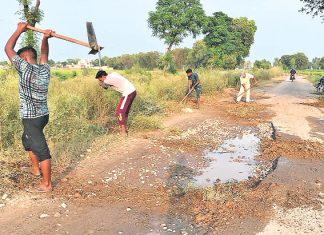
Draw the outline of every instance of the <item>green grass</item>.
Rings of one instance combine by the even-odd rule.
[[[324,70],[304,70],[300,71],[296,71],[300,74],[306,75],[309,80],[315,85],[319,80],[321,76],[324,76]]]

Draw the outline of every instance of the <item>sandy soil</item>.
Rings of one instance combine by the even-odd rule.
[[[201,108],[197,110],[192,102],[186,107],[179,105],[180,113],[174,113],[166,118],[163,129],[155,132],[132,133],[126,139],[116,135],[105,136],[97,140],[85,155],[85,159],[67,169],[57,170],[55,174],[55,189],[53,193],[42,195],[33,195],[20,191],[13,195],[3,195],[0,201],[0,229],[3,234],[201,234],[323,234],[323,171],[324,167],[323,130],[323,107],[317,104],[309,83],[298,76],[293,84],[283,80],[254,90],[251,95],[258,101],[249,104],[232,102],[236,91],[232,90],[210,97],[203,97]],[[252,177],[245,181],[213,184],[207,187],[195,187],[192,179],[211,163],[204,152],[216,149],[226,140],[247,134],[252,133],[258,136],[261,141],[259,155],[260,166],[258,177]],[[266,171],[260,169],[266,165]]]

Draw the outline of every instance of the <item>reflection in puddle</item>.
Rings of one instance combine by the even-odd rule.
[[[206,157],[211,159],[210,165],[207,168],[202,170],[202,174],[195,177],[195,184],[199,186],[206,186],[213,185],[216,181],[225,182],[231,180],[235,180],[240,181],[248,179],[249,176],[252,176],[254,170],[257,163],[254,157],[258,155],[258,150],[260,139],[252,134],[243,134],[243,136],[233,139],[225,141],[223,145],[219,146],[221,147],[215,151],[207,152]]]

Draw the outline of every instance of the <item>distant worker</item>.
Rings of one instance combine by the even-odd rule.
[[[186,70],[186,72],[188,79],[188,88],[186,94],[185,100],[187,101],[187,99],[190,94],[193,90],[195,90],[196,96],[196,100],[198,108],[199,108],[200,102],[201,87],[199,78],[197,73],[193,73],[191,68],[190,70],[190,68]]]
[[[118,123],[120,127],[122,135],[123,134],[127,134],[127,125],[128,115],[132,104],[136,96],[136,90],[132,83],[124,77],[118,73],[114,72],[108,75],[104,70],[102,70],[97,72],[96,77],[99,81],[99,85],[104,88],[107,89],[108,87],[112,87],[115,90],[122,94],[122,95],[116,109],[117,119],[118,117]]]
[[[251,85],[251,81],[252,79],[254,83],[256,83],[256,79],[255,79],[254,75],[244,72],[242,72],[240,78],[240,82],[241,84],[239,92],[237,96],[236,102],[240,102],[243,96],[244,92],[246,92],[246,102],[250,102],[250,93]]]
[[[290,79],[291,81],[295,80],[296,76],[295,77],[296,73],[296,70],[292,68],[290,71]]]
[[[22,121],[23,128],[22,143],[31,160],[31,174],[33,175],[42,177],[41,183],[37,187],[28,188],[27,191],[32,192],[47,192],[52,191],[51,172],[51,156],[43,131],[49,120],[49,114],[47,101],[48,89],[50,78],[50,67],[48,63],[49,47],[48,40],[51,36],[52,30],[45,30],[41,45],[39,64],[37,61],[37,52],[33,47],[29,46],[21,48],[16,52],[14,48],[18,39],[27,28],[27,24],[22,22],[18,24],[17,29],[9,39],[5,47],[5,51],[8,57],[13,64],[19,75],[20,117]]]

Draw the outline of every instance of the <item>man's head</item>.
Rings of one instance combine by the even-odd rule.
[[[36,61],[37,61],[37,54],[36,50],[32,47],[31,46],[28,46],[24,47],[18,50],[17,53],[21,58],[29,62]]]
[[[245,78],[246,77],[246,73],[247,72],[243,71],[242,70],[241,77]]]
[[[187,76],[191,76],[192,74],[192,69],[190,68],[186,70],[186,72]]]
[[[100,81],[106,80],[105,79],[108,74],[105,72],[107,71],[101,70],[99,71],[98,71],[95,78],[99,80]]]

